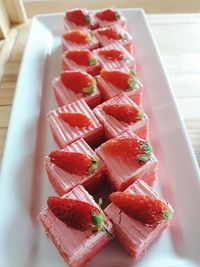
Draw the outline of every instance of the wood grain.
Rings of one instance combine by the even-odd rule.
[[[175,15],[148,15],[147,17],[156,40],[163,60],[175,93],[177,101],[185,122],[195,153],[200,165],[200,77],[199,73],[200,67],[200,14],[187,14]],[[0,64],[4,61],[3,67],[4,69],[0,85],[0,157],[2,156],[9,116],[13,99],[18,72],[27,36],[28,29],[30,22],[26,23],[14,28],[9,34],[8,38],[9,42],[3,44],[0,51]]]

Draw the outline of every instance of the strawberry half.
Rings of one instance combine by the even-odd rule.
[[[105,36],[109,39],[118,40],[120,40],[122,36],[121,35],[118,31],[118,30],[112,27],[107,27],[109,28],[103,28],[98,30],[99,35],[104,36]]]
[[[99,50],[98,53],[99,55],[104,57],[105,59],[115,61],[120,61],[124,60],[124,56],[122,51],[116,49],[112,49],[106,50],[107,49],[103,50]]]
[[[115,157],[122,157],[126,159],[130,159],[142,161],[146,161],[150,159],[152,154],[152,149],[148,141],[143,141],[142,139],[130,137],[120,137],[122,138],[117,138],[108,140],[108,141],[101,145],[104,151]]]
[[[65,57],[75,62],[76,64],[86,66],[91,66],[96,64],[97,62],[97,60],[92,55],[90,51],[88,50],[71,50],[73,51],[69,51],[65,52]]]
[[[120,121],[128,123],[134,123],[140,120],[144,117],[144,115],[141,109],[140,109],[128,104],[111,104],[103,106],[103,111],[109,115]]]
[[[119,20],[121,16],[120,15],[117,11],[110,8],[106,9],[105,9],[96,13],[96,17],[103,21],[115,21]]]
[[[110,199],[113,203],[115,205],[122,211],[131,217],[142,222],[143,223],[149,225],[153,225],[158,224],[169,218],[170,216],[171,211],[167,205],[159,199],[152,196],[140,194],[131,194],[124,192],[115,192],[110,195]]]
[[[67,172],[78,175],[85,175],[92,174],[98,167],[98,159],[93,157],[89,157],[88,155],[82,153],[76,152],[69,152],[62,150],[53,150],[49,155],[50,161],[57,166]]]
[[[92,36],[90,32],[83,31],[79,30],[74,30],[72,31],[66,32],[63,34],[63,38],[67,41],[68,41],[78,44],[83,44],[83,45],[91,42],[92,40]]]
[[[110,238],[114,238],[114,236],[110,233],[109,233],[104,224],[105,216],[101,208],[102,201],[100,198],[99,203],[99,209],[96,207],[86,202],[81,201],[79,200],[50,196],[47,201],[48,207],[56,217],[68,226],[77,230],[84,231],[91,231],[92,233],[103,232]]]
[[[103,69],[100,74],[103,79],[108,82],[112,84],[116,87],[124,91],[131,91],[134,89],[137,82],[137,77],[134,71],[132,69],[129,73],[119,70],[105,70]]]
[[[74,10],[73,10],[66,12],[66,16],[68,20],[69,21],[77,25],[78,26],[91,26],[92,24],[90,15],[87,13],[83,11],[85,10],[76,9]]]
[[[70,126],[75,127],[81,128],[85,127],[89,127],[93,125],[93,124],[90,118],[88,118],[88,116],[83,113],[73,112],[58,112],[59,117],[64,121],[70,125]]]
[[[61,81],[65,87],[73,91],[78,94],[78,93],[85,94],[91,94],[95,91],[96,87],[96,82],[94,78],[90,75],[86,73],[79,71],[63,71],[60,76]]]

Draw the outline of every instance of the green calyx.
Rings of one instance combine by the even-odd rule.
[[[95,58],[91,56],[90,58],[89,56],[89,65],[95,65],[96,63],[96,59]]]
[[[161,211],[161,216],[166,220],[168,220],[170,216],[171,212],[171,211],[172,210],[168,209],[166,210],[162,212]]]
[[[91,19],[90,15],[86,15],[85,17],[85,21],[91,26],[93,25]]]
[[[138,79],[134,70],[131,70],[130,73],[131,76],[129,80],[128,79],[128,84],[129,88],[126,90],[129,91],[133,91],[131,90],[135,89],[135,87],[137,83],[137,81]]]
[[[116,20],[119,20],[121,17],[121,15],[117,12],[116,11],[115,16]]]
[[[93,80],[88,87],[83,88],[82,91],[84,94],[89,94],[90,96],[93,92],[94,94],[94,92],[96,89],[96,81],[94,78]]]
[[[137,116],[137,119],[140,120],[145,117],[143,112],[141,108],[139,108]]]
[[[91,174],[98,168],[98,159],[97,158],[93,158],[91,161],[91,165],[89,169],[88,168],[88,173]]]
[[[152,149],[148,141],[147,141],[141,146],[142,150],[143,148],[144,154],[141,154],[137,155],[137,159],[141,161],[148,161],[151,157],[152,153]]]
[[[122,60],[124,62],[130,61],[129,60],[129,58],[123,55]]]
[[[99,201],[98,206],[99,204],[99,212],[93,212],[91,216],[92,216],[92,222],[95,227],[95,229],[91,232],[95,233],[100,232],[104,232],[109,238],[113,239],[114,237],[114,235],[109,232],[106,228],[103,222],[104,222],[105,216],[103,211],[101,207],[102,203],[102,199],[100,197]]]

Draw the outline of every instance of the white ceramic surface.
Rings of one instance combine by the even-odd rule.
[[[2,164],[0,191],[0,266],[5,267],[52,267],[66,266],[54,246],[45,235],[42,228],[36,220],[37,214],[46,204],[47,196],[54,193],[47,179],[43,166],[44,156],[56,147],[46,122],[46,113],[57,106],[53,96],[51,82],[53,78],[59,74],[60,66],[59,62],[61,54],[61,42],[60,37],[63,30],[62,14],[34,16],[20,71],[15,98],[12,111],[4,156]],[[155,190],[160,193],[171,203],[175,210],[175,215],[171,225],[151,247],[146,255],[138,262],[134,262],[117,242],[112,242],[93,258],[86,266],[91,267],[130,267],[134,266],[141,267],[189,267],[200,266],[200,204],[200,196],[199,169],[181,117],[176,104],[175,98],[167,77],[156,45],[142,10],[138,9],[122,10],[128,21],[129,29],[134,39],[138,65],[139,77],[145,85],[144,101],[143,106],[150,119],[150,134],[155,153],[160,161],[159,180],[155,186]]]

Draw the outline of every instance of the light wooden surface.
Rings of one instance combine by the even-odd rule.
[[[158,44],[159,48],[170,78],[182,114],[194,149],[199,163],[200,163],[200,14],[186,14],[176,15],[148,15],[147,17]],[[10,113],[12,106],[13,97],[20,64],[27,36],[28,28],[30,23],[28,22],[17,27],[13,28],[0,50],[0,104],[0,157],[2,157],[4,145]]]

